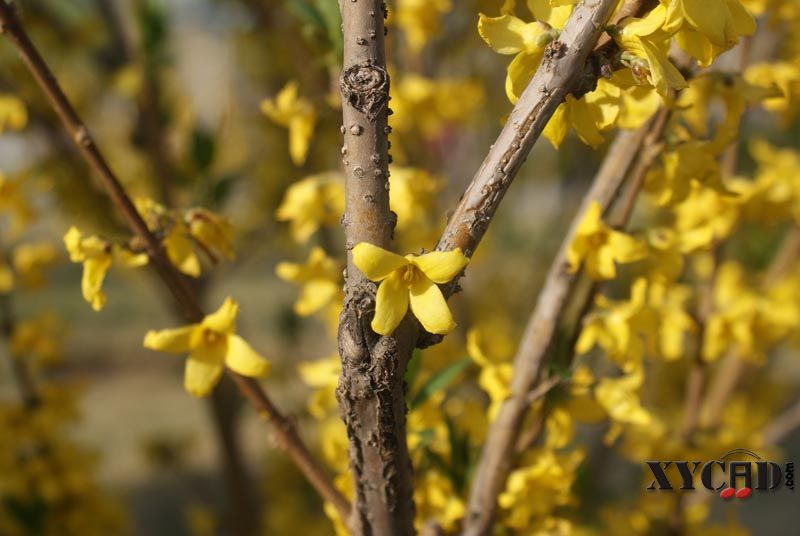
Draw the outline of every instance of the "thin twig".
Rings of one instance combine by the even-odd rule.
[[[146,244],[147,252],[160,277],[176,299],[189,322],[198,322],[205,316],[203,311],[185,280],[168,260],[162,245],[149,229],[136,209],[124,188],[102,155],[86,127],[62,90],[58,82],[26,32],[13,6],[4,0],[0,0],[0,30],[10,41],[46,96],[87,163],[96,173],[107,193],[131,229]],[[300,438],[292,420],[280,413],[261,386],[253,379],[228,370],[239,390],[251,403],[258,413],[273,423],[280,444],[318,493],[335,507],[344,520],[348,517],[349,503],[334,486],[331,480]]]

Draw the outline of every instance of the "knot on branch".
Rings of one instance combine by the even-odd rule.
[[[389,97],[389,79],[387,71],[379,65],[369,60],[352,66],[343,71],[340,81],[340,88],[344,101],[357,110],[365,114],[370,121],[374,120],[384,109],[387,105]]]

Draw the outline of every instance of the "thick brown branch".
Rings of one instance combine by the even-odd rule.
[[[350,465],[353,472],[356,500],[351,525],[355,534],[404,535],[413,534],[412,471],[406,443],[404,372],[417,338],[417,327],[408,317],[391,337],[380,337],[371,330],[370,321],[374,307],[375,286],[364,278],[352,262],[351,249],[360,242],[368,242],[385,248],[389,248],[396,218],[389,208],[388,173],[388,122],[389,82],[385,59],[384,40],[385,4],[380,0],[340,1],[343,21],[344,47],[343,70],[340,81],[343,104],[343,162],[346,172],[346,208],[343,220],[348,254],[345,301],[339,328],[339,351],[342,361],[342,373],[337,394],[350,443]]]
[[[159,275],[182,309],[188,322],[198,322],[205,316],[196,298],[184,279],[169,261],[160,242],[147,227],[124,188],[111,169],[49,68],[28,36],[13,6],[4,0],[0,0],[0,30],[13,45],[46,96],[87,163],[96,173],[107,193],[131,229],[146,245],[148,254]],[[346,518],[349,512],[349,503],[337,490],[300,438],[292,421],[278,411],[261,386],[253,379],[228,371],[242,394],[252,403],[258,413],[272,421],[280,444],[322,497],[336,507],[342,517]]]

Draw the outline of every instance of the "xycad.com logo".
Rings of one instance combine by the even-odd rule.
[[[776,491],[782,487],[794,491],[794,462],[787,462],[782,465],[776,462],[764,460],[754,452],[744,449],[733,449],[716,460],[706,461],[646,461],[654,479],[646,489],[652,491],[676,491],[670,476],[680,478],[680,490],[695,490],[698,477],[701,487],[711,491],[719,491],[720,497],[726,500],[733,498],[746,499],[755,492]],[[727,458],[739,458],[734,461]]]

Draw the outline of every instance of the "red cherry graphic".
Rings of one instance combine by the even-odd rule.
[[[726,500],[732,498],[736,493],[736,489],[734,488],[726,488],[720,492],[720,496],[721,498]]]
[[[752,489],[746,487],[739,490],[735,493],[736,498],[741,499],[743,500],[748,498],[752,493]]]

